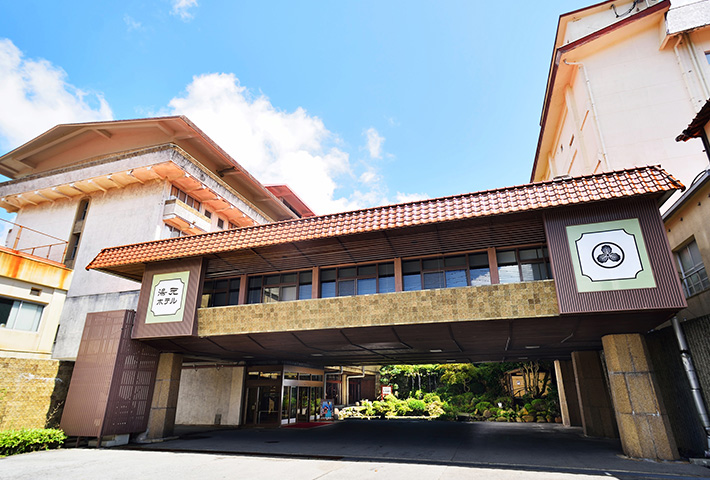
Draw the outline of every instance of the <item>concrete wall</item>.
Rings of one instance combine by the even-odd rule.
[[[59,327],[54,348],[52,354],[52,358],[67,360],[75,360],[77,355],[87,313],[120,310],[136,310],[138,302],[139,290],[128,291],[70,297],[66,298],[61,314]]]
[[[50,360],[0,357],[0,429],[41,428],[58,425],[71,374],[71,366],[55,360]]]
[[[240,415],[244,380],[244,367],[225,366],[217,367],[195,367],[183,367],[180,382],[180,386],[175,424],[192,425],[237,425],[241,423]]]

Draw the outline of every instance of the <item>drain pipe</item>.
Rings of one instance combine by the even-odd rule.
[[[705,431],[707,443],[705,452],[704,453],[706,458],[710,458],[710,418],[704,403],[699,382],[693,363],[685,336],[680,326],[677,316],[672,317],[672,324],[680,349],[682,362],[691,387],[691,393],[703,427]]]
[[[581,67],[585,81],[588,95],[593,116],[600,143],[601,152],[607,170],[610,170],[610,167],[607,155],[607,149],[605,143],[603,134],[601,129],[597,110],[595,101],[591,87],[590,79],[589,78],[586,67],[582,62],[569,62],[565,59],[562,61],[567,65]]]
[[[349,383],[350,379],[357,378],[363,378],[366,376],[365,373],[365,367],[363,364],[362,369],[362,373],[358,375],[346,376],[346,396],[347,400],[346,404],[349,404]]]

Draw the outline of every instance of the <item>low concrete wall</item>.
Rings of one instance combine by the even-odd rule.
[[[66,396],[73,367],[73,363],[39,359],[2,357],[0,361],[0,430],[9,429],[54,427],[58,425]]]
[[[175,424],[190,425],[237,425],[241,423],[240,415],[244,378],[244,367],[222,366],[218,367],[184,367],[181,376]]]

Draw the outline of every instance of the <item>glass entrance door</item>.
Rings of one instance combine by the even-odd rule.
[[[259,387],[248,387],[246,395],[246,407],[244,411],[245,418],[244,419],[244,423],[247,425],[254,425],[258,423],[258,409]]]
[[[297,422],[306,422],[310,421],[310,387],[298,387],[298,403]]]

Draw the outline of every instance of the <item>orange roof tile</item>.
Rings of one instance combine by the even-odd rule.
[[[685,186],[658,166],[648,166],[619,171],[496,189],[479,192],[339,213],[216,232],[103,249],[86,269],[105,269],[117,266],[152,262],[295,242],[412,226],[491,216],[633,196],[670,193]]]

